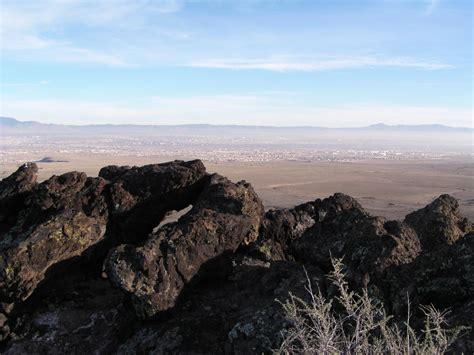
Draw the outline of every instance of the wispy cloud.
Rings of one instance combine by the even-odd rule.
[[[288,58],[248,59],[215,59],[190,62],[186,66],[194,67],[241,70],[258,70],[279,71],[283,72],[288,71],[318,71],[344,69],[359,68],[384,67],[395,67],[412,68],[430,70],[436,70],[454,68],[449,64],[439,63],[404,57],[390,58],[384,58],[365,56],[353,56],[349,57],[304,58]]]
[[[8,2],[2,3],[2,15],[0,29],[0,47],[4,55],[8,53],[14,53],[17,58],[41,60],[47,60],[53,62],[91,63],[114,66],[127,66],[131,65],[120,55],[111,53],[107,48],[93,48],[89,45],[76,43],[80,37],[74,36],[61,37],[56,34],[59,27],[64,31],[69,26],[80,26],[84,29],[95,30],[112,26],[119,28],[131,23],[135,25],[142,22],[144,16],[173,13],[179,11],[183,4],[181,0],[156,0],[152,1],[144,0],[131,1],[125,0],[117,0],[112,2],[108,0],[45,0],[40,2]],[[166,35],[175,38],[187,38],[185,33],[169,30]]]
[[[407,57],[395,56],[391,57],[363,55],[351,45],[360,40],[361,35],[352,35],[345,30],[333,29],[326,34],[318,30],[319,26],[315,24],[313,29],[304,31],[307,26],[302,24],[302,33],[297,31],[298,24],[283,24],[281,29],[270,26],[256,26],[230,18],[212,24],[184,12],[177,14],[186,5],[186,0],[113,0],[45,0],[41,1],[7,1],[2,3],[1,48],[8,55],[12,50],[17,58],[28,60],[39,58],[45,60],[118,66],[141,65],[164,65],[225,69],[281,71],[316,71],[358,68],[394,67],[436,70],[452,68],[452,65],[434,60],[419,59],[416,51],[409,52]],[[439,0],[425,0],[427,12],[433,12],[438,5]],[[236,47],[241,58],[220,58],[219,53],[230,53]],[[335,55],[340,48],[353,48],[344,56]],[[370,43],[371,35],[363,31],[363,38]],[[330,49],[318,50],[320,44],[325,43]],[[266,53],[270,53],[270,57],[260,57],[261,49]],[[339,38],[344,39],[332,48],[333,41]],[[219,9],[223,4],[213,4],[212,9]],[[387,53],[382,49],[376,49],[379,54]],[[327,53],[327,56],[318,56],[318,53]],[[281,41],[275,40],[281,36],[285,38]]]

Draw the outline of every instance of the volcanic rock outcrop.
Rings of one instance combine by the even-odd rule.
[[[89,178],[83,173],[73,172],[53,177],[40,184],[36,184],[37,166],[33,163],[26,164],[11,176],[2,181],[0,188],[0,203],[2,220],[5,225],[0,242],[0,260],[2,272],[0,276],[0,300],[4,302],[23,301],[33,292],[37,285],[54,265],[81,255],[92,246],[103,240],[107,232],[115,245],[127,238],[143,238],[163,217],[168,210],[179,209],[193,201],[193,187],[205,174],[205,168],[199,160],[191,162],[175,162],[138,168],[116,167],[106,167],[101,170],[100,175],[106,177],[109,181],[101,177]],[[13,220],[11,211],[18,210],[18,205],[24,205]],[[120,228],[110,227],[109,214],[112,224],[116,219]]]
[[[0,275],[0,299],[4,302],[11,302],[22,301],[29,297],[51,267],[63,261],[71,259],[80,255],[103,238],[108,220],[108,211],[104,196],[102,194],[106,181],[100,178],[89,178],[83,173],[72,172],[59,176],[55,176],[31,189],[24,199],[24,208],[18,213],[15,223],[10,223],[9,228],[2,234],[0,242],[0,260],[2,273]],[[12,187],[7,184],[4,185],[5,190]],[[6,205],[2,210],[9,211]]]
[[[392,265],[400,265],[408,263],[414,260],[420,252],[420,243],[415,231],[403,222],[389,221],[381,217],[373,217],[363,210],[359,203],[350,197],[342,194],[336,194],[324,200],[316,200],[314,204],[317,212],[316,223],[290,245],[290,250],[295,259],[307,263],[314,263],[322,266],[328,271],[331,266],[331,257],[344,258],[348,276],[360,286],[367,286],[374,278],[378,279],[383,278],[385,270]]]
[[[108,196],[110,215],[110,221],[108,230],[115,240],[116,244],[120,243],[144,241],[153,228],[157,226],[168,211],[183,209],[194,202],[202,189],[206,170],[202,162],[197,160],[187,162],[177,161],[160,164],[149,165],[141,167],[128,167],[108,166],[100,169],[99,176],[109,181],[108,190]]]
[[[370,293],[385,303],[388,312],[402,319],[406,316],[408,296],[413,309],[425,303],[452,310],[449,320],[452,325],[468,325],[474,317],[474,236],[471,222],[460,215],[458,201],[444,194],[424,208],[409,214],[403,222],[369,215],[354,198],[340,193],[287,209],[264,211],[263,205],[251,185],[243,181],[234,183],[219,175],[207,173],[201,161],[188,162],[177,161],[140,167],[105,166],[95,178],[76,172],[55,176],[41,183],[36,182],[37,166],[29,162],[0,182],[0,341],[0,352],[8,354],[41,353],[167,353],[234,354],[267,353],[279,346],[282,332],[289,326],[279,302],[286,301],[290,292],[305,299],[308,280],[327,297],[333,297],[334,288],[325,275],[331,268],[331,257],[343,257],[349,283],[353,288],[367,287]],[[474,334],[472,330],[454,344],[453,350],[468,353],[474,351]],[[166,214],[187,207],[191,210],[174,222],[162,224]],[[423,317],[415,312],[413,319],[415,327]]]
[[[26,163],[19,168],[16,172],[1,181],[0,182],[0,234],[2,235],[14,224],[15,224],[18,217],[18,214],[24,207],[25,198],[29,191],[36,187],[36,183],[38,168],[36,164],[32,163]]]
[[[145,244],[139,247],[123,245],[112,251],[106,263],[106,270],[113,283],[131,295],[138,314],[142,317],[146,318],[173,307],[184,286],[198,274],[203,264],[225,253],[233,253],[240,244],[253,242],[257,237],[263,210],[263,206],[250,185],[244,182],[235,184],[221,176],[214,174],[208,178],[203,190],[191,211],[175,223],[166,225],[150,235]]]
[[[460,214],[458,201],[450,195],[444,194],[425,207],[406,216],[405,222],[413,227],[416,231],[424,249],[430,249],[435,248],[441,245],[452,244],[473,229],[471,222]]]

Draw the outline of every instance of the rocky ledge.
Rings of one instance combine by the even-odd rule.
[[[280,303],[291,293],[306,298],[307,273],[313,284],[330,298],[333,290],[325,275],[331,268],[331,257],[343,257],[349,283],[352,288],[367,287],[371,294],[383,301],[390,313],[404,318],[409,297],[413,309],[422,304],[432,304],[442,309],[450,308],[450,325],[471,325],[474,315],[474,238],[472,223],[460,215],[457,201],[449,195],[442,195],[427,206],[408,215],[404,221],[391,221],[369,215],[355,199],[340,193],[287,209],[264,211],[264,207],[250,184],[244,181],[235,183],[217,174],[208,174],[202,162],[197,161],[181,161],[138,167],[105,166],[97,177],[87,177],[84,173],[72,172],[37,183],[37,165],[28,162],[0,183],[0,350],[6,354],[43,353],[227,353],[231,354],[266,353],[278,347],[282,332],[288,325]],[[474,333],[472,329],[454,344],[454,351],[474,352]],[[168,213],[185,209],[190,210],[176,221],[164,223]],[[414,313],[414,324],[421,315]]]

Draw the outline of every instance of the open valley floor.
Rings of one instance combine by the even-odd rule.
[[[366,160],[351,162],[329,161],[275,161],[259,162],[225,161],[220,162],[203,160],[209,172],[218,172],[234,181],[245,180],[252,183],[267,209],[293,206],[313,199],[326,197],[336,192],[343,192],[356,198],[370,213],[393,219],[400,219],[408,213],[425,205],[441,194],[448,193],[459,200],[461,212],[470,219],[474,218],[474,164],[471,158],[466,159],[412,160],[407,161],[373,160]],[[108,165],[142,165],[162,162],[174,159],[191,160],[194,156],[116,156],[109,154],[64,154],[55,156],[49,161],[38,163],[40,180],[69,171],[83,171],[92,176],[96,176],[101,167]],[[20,162],[4,162],[0,168],[0,177],[4,177],[16,170]],[[32,161],[42,158],[31,155],[27,157]]]

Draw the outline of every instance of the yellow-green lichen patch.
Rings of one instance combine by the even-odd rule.
[[[11,279],[13,277],[14,273],[14,269],[11,264],[7,264],[5,267],[4,272],[5,276],[7,279]]]

